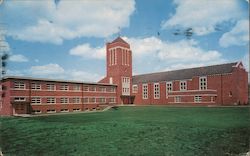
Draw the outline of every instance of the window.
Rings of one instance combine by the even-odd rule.
[[[109,102],[111,103],[115,103],[115,98],[109,98]]]
[[[48,108],[47,113],[55,113],[56,112],[55,109],[49,109]]]
[[[195,96],[194,98],[194,102],[201,102],[202,101],[202,97],[200,96]]]
[[[91,91],[95,92],[96,91],[96,87],[95,86],[92,86],[88,89]]]
[[[83,89],[85,91],[89,91],[89,87],[88,86],[84,86]]]
[[[115,92],[115,88],[114,87],[110,87],[112,88],[109,88],[109,92],[113,92],[114,93]]]
[[[74,97],[76,98],[73,98],[72,102],[75,103],[80,103],[80,98],[78,97]]]
[[[106,92],[106,88],[104,87],[100,87],[100,92]]]
[[[38,114],[42,113],[41,112],[41,110],[33,110],[33,113]]]
[[[90,103],[96,103],[96,98],[90,98],[89,101],[90,99]]]
[[[182,91],[183,90],[187,90],[187,82],[185,81],[180,81],[180,90]]]
[[[14,82],[14,88],[17,89],[25,89],[25,83],[23,82]]]
[[[106,99],[102,97],[103,98],[99,98],[99,102],[101,103],[105,103],[106,101]]]
[[[59,111],[64,112],[69,112],[69,110],[67,109],[62,109]]]
[[[41,98],[39,97],[32,97],[31,99],[31,103],[34,104],[41,104]]]
[[[82,90],[81,89],[80,85],[74,85],[73,88],[73,90],[78,91]]]
[[[199,89],[202,90],[206,90],[207,88],[207,77],[200,77],[199,80]]]
[[[60,101],[60,103],[65,104],[67,104],[69,102],[68,98],[61,98]]]
[[[172,82],[167,82],[166,85],[166,91],[167,93],[172,91]]]
[[[210,100],[212,101],[210,102],[214,102],[214,97],[212,96]]]
[[[54,104],[55,102],[55,98],[53,97],[48,97],[47,100],[47,104]]]
[[[176,96],[175,99],[175,103],[180,103],[181,101],[181,97],[180,96]]]
[[[26,98],[24,97],[15,97],[14,100],[16,102],[21,102],[26,101]]]
[[[142,87],[142,98],[144,99],[148,99],[148,84],[143,84]]]
[[[130,78],[128,77],[122,77],[122,95],[130,95]]]
[[[138,86],[137,85],[133,85],[132,92],[133,93],[138,93]]]
[[[85,97],[83,99],[83,103],[88,103],[89,102],[89,98]]]
[[[75,108],[74,107],[73,112],[77,112],[82,110],[79,108]]]
[[[110,49],[110,65],[114,65],[117,64],[117,60],[116,49]]]
[[[61,90],[68,90],[69,89],[68,85],[65,84],[61,85],[60,91]]]
[[[48,90],[52,90],[50,91],[55,90],[55,85],[53,84],[46,84],[47,91]]]
[[[233,93],[232,95],[232,91],[229,92],[229,97],[232,97]]]
[[[154,83],[154,99],[160,99],[160,87],[159,83]]]
[[[41,90],[41,84],[37,83],[32,83],[31,85],[31,89],[34,90]]]

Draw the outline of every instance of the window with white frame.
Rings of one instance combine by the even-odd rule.
[[[130,95],[130,78],[128,77],[122,77],[122,95]]]
[[[46,84],[47,91],[48,90],[52,91],[55,90],[55,84]]]
[[[107,100],[103,97],[99,98],[99,100],[100,103],[105,103],[106,101]]]
[[[83,89],[83,91],[89,91],[89,86],[84,86]]]
[[[92,97],[94,98],[90,98],[89,101],[91,103],[96,103],[96,98]]]
[[[69,90],[69,86],[66,84],[62,84],[60,88],[60,90]]]
[[[47,113],[55,113],[56,112],[55,109],[49,109],[48,108]]]
[[[166,91],[167,93],[172,91],[172,82],[166,82]]]
[[[113,92],[114,94],[115,90],[115,87],[111,87],[109,90],[109,92]]]
[[[179,96],[175,96],[175,103],[180,103],[181,101],[181,97]]]
[[[111,103],[115,103],[115,98],[109,98],[109,102]]]
[[[26,98],[24,97],[14,97],[14,101],[17,102],[21,102],[26,101]]]
[[[14,89],[25,89],[25,83],[20,81],[16,81],[18,82],[14,82]]]
[[[62,109],[59,111],[64,112],[69,112],[69,110],[67,109]]]
[[[88,97],[84,97],[83,99],[83,103],[89,103],[89,98]]]
[[[69,99],[64,97],[60,99],[60,103],[65,104],[69,103]]]
[[[41,84],[39,83],[32,83],[31,85],[31,89],[34,90],[41,90]]]
[[[74,107],[73,112],[77,112],[82,110],[79,108],[75,108]]]
[[[31,104],[41,104],[41,98],[39,97],[32,97],[31,100]]]
[[[54,104],[55,102],[55,98],[53,97],[48,97],[47,100],[47,104]]]
[[[180,89],[181,91],[186,90],[187,90],[187,81],[180,81]]]
[[[158,83],[154,83],[154,99],[160,99],[160,84]]]
[[[144,99],[148,99],[148,84],[142,84],[142,98]]]
[[[194,98],[194,102],[201,102],[202,101],[202,97],[200,96],[195,96]]]
[[[133,85],[132,89],[132,93],[138,93],[138,85]]]
[[[106,87],[100,87],[99,90],[100,88],[100,92],[106,92]]]
[[[199,80],[199,89],[202,90],[206,90],[207,88],[207,77],[200,77]]]
[[[74,97],[72,100],[73,103],[81,103],[80,98],[81,97]]]
[[[95,92],[96,91],[96,87],[95,86],[91,86],[89,89],[89,91]]]
[[[77,84],[73,86],[73,90],[76,91],[80,91],[81,89],[80,85],[78,84]]]
[[[110,65],[114,65],[117,64],[117,60],[116,49],[110,49]]]
[[[33,113],[38,114],[42,113],[41,112],[41,110],[33,110]]]

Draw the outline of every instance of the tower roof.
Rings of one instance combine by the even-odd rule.
[[[124,41],[120,36],[118,37],[114,40],[110,43],[117,43],[118,42],[128,44],[126,41]]]

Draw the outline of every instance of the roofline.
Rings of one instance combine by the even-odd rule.
[[[117,86],[117,84],[102,83],[90,82],[77,81],[71,80],[54,79],[40,78],[27,77],[19,76],[6,76],[1,80],[14,79],[28,80],[41,81],[57,82],[66,83],[75,83],[82,84],[97,85],[113,86]]]
[[[143,74],[133,75],[133,77],[137,76],[141,76],[153,74],[159,74],[167,72],[172,72],[184,70],[196,69],[206,67],[210,67],[220,65],[232,64],[233,63],[237,64],[239,62],[233,62],[229,63],[218,64],[214,65],[204,66],[189,68],[185,68],[174,70],[164,71],[151,73],[147,73]],[[231,67],[237,67],[235,65]]]

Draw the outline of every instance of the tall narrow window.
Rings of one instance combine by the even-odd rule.
[[[122,77],[122,95],[130,95],[130,78],[128,77]]]
[[[199,89],[202,90],[206,90],[207,88],[207,77],[200,77],[199,80]]]
[[[186,90],[187,90],[187,82],[185,81],[180,81],[180,89],[181,91]]]
[[[154,83],[154,99],[160,99],[160,87],[159,83]]]
[[[110,55],[109,60],[109,64],[111,67],[112,63],[112,50],[109,50],[109,57]]]
[[[129,65],[129,51],[127,51],[127,65]]]
[[[148,99],[148,84],[143,84],[142,87],[142,98],[144,99]]]
[[[172,91],[172,82],[167,82],[166,85],[166,91],[167,93]]]

